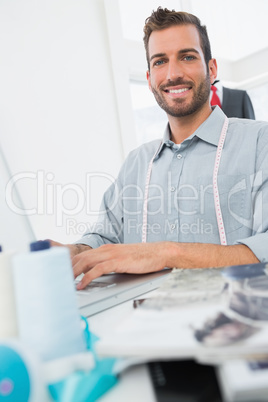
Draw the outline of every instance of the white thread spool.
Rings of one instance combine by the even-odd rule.
[[[76,299],[74,281],[70,257],[68,248],[62,247],[53,247],[35,251],[16,255],[13,259],[13,266],[18,322],[19,336],[21,340],[34,349],[44,362],[46,361],[85,351],[86,347],[82,331],[81,322]],[[41,247],[49,247],[49,242],[44,241],[31,244],[33,250],[35,250],[35,245],[38,244],[37,250]]]
[[[0,246],[0,339],[4,339],[18,336],[16,316],[15,300],[13,278],[12,271],[11,258],[11,254],[3,253]]]

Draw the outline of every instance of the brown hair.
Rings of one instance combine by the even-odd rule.
[[[146,56],[148,65],[148,69],[150,70],[149,53],[148,48],[148,44],[150,36],[153,31],[165,29],[177,25],[186,25],[190,24],[194,25],[197,29],[199,34],[201,46],[207,66],[209,61],[212,57],[210,43],[207,32],[206,26],[202,26],[199,18],[192,14],[184,12],[177,12],[174,10],[169,10],[166,8],[158,7],[156,11],[153,11],[150,17],[145,20],[144,33],[144,37],[143,39],[146,52]]]

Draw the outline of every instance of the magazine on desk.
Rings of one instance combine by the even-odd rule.
[[[132,314],[113,331],[99,341],[97,345],[99,355],[144,358],[148,360],[193,358],[203,362],[218,364],[223,363],[229,359],[237,359],[268,355],[268,264],[252,264],[250,265],[203,269],[174,269],[157,291],[150,298],[134,303],[139,306],[134,310]]]

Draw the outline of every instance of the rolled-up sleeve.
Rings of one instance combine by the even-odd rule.
[[[243,244],[249,247],[259,260],[261,262],[268,262],[268,234],[267,232],[265,233],[261,233],[251,237],[244,239],[238,241],[237,244]]]
[[[256,256],[261,262],[268,262],[268,130],[266,126],[261,133],[259,137],[256,155],[256,172],[253,179],[252,188],[253,208],[252,215],[252,236],[244,239],[237,240],[236,244],[243,244],[249,247]]]

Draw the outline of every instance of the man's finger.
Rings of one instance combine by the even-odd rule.
[[[76,290],[80,290],[84,289],[87,285],[93,281],[93,280],[98,278],[105,274],[107,274],[113,272],[113,270],[111,262],[104,262],[99,264],[98,264],[93,268],[86,273],[84,275],[80,282],[76,285]]]

